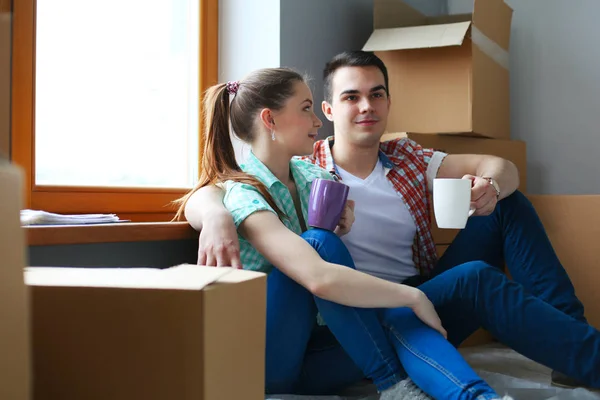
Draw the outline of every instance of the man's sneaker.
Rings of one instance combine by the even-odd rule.
[[[571,389],[578,388],[584,388],[594,390],[584,383],[574,378],[572,378],[558,371],[554,370],[551,373],[551,384],[558,387]]]

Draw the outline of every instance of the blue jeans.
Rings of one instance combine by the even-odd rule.
[[[408,375],[425,391],[435,398],[472,399],[490,399],[499,397],[469,366],[451,343],[436,331],[422,323],[409,308],[385,309],[372,309],[348,307],[318,298],[275,268],[267,278],[266,393],[285,393],[325,395],[332,394],[366,377],[371,378],[380,391],[390,387]],[[351,256],[342,241],[333,233],[318,229],[312,229],[303,234],[304,239],[327,261],[355,268]],[[316,325],[316,318],[318,311],[327,323],[327,327]]]
[[[518,191],[501,201],[489,217],[472,217],[440,259],[430,279],[417,287],[425,292],[436,307],[451,343],[457,346],[482,325],[500,341],[527,357],[584,382],[593,387],[600,388],[600,332],[587,324],[582,303],[576,297],[573,285],[555,253],[538,216],[529,200]],[[509,281],[502,272],[506,263],[514,281]]]

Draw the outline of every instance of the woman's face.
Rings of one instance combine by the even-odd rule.
[[[287,100],[284,107],[272,114],[274,124],[274,128],[275,141],[280,148],[291,156],[299,156],[313,153],[313,146],[318,134],[318,130],[322,125],[322,121],[315,115],[313,107],[313,99],[311,91],[307,85],[303,82],[296,82],[294,86],[294,95]]]

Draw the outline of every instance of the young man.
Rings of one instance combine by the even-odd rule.
[[[540,323],[539,329],[556,331],[558,352],[576,352],[567,343],[587,341],[593,357],[572,354],[570,365],[565,365],[556,358],[528,345],[522,338],[537,334],[523,328],[507,309],[489,310],[489,316],[474,315],[468,304],[448,302],[451,293],[483,277],[467,268],[454,269],[479,260],[501,269],[507,265],[514,280],[528,291],[576,321],[586,323],[583,306],[575,295],[573,286],[555,253],[533,206],[517,189],[519,182],[517,169],[511,162],[497,157],[484,155],[449,155],[422,147],[407,138],[381,143],[392,99],[389,94],[387,69],[381,60],[371,53],[356,51],[343,53],[330,60],[325,69],[325,100],[322,105],[323,112],[334,124],[335,136],[316,143],[310,160],[334,174],[351,187],[350,197],[355,203],[355,221],[350,233],[342,237],[359,270],[388,280],[415,286],[429,285],[428,295],[438,311],[451,343],[458,346],[485,322],[510,332],[504,335],[509,346],[535,360],[592,381],[600,353],[600,333],[589,326],[576,331],[554,324]],[[238,238],[231,217],[222,206],[223,192],[214,186],[196,192],[186,206],[186,218],[195,229],[201,230],[198,264],[240,267]],[[430,205],[427,195],[432,189],[433,178],[460,178],[472,180],[472,203],[475,213],[441,258],[437,259],[429,218]],[[555,370],[552,375],[553,384],[574,387],[583,384]],[[487,286],[480,297],[504,295]],[[497,326],[509,322],[512,326]]]

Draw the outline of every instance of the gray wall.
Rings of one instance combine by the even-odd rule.
[[[600,39],[600,29],[595,26],[597,16],[600,12],[600,2],[596,0],[505,0],[514,10],[510,53],[511,87],[511,125],[513,138],[525,141],[528,147],[528,192],[532,194],[600,194],[600,156],[600,78],[600,54],[597,50]],[[322,86],[321,71],[326,60],[341,50],[362,47],[372,28],[372,0],[329,0],[325,2],[317,0],[280,0],[281,21],[280,50],[281,64],[307,71],[314,79],[312,84],[316,101],[322,100]],[[406,0],[427,15],[472,12],[473,0]],[[332,125],[323,118],[325,124],[320,136],[332,134]]]
[[[317,114],[324,123],[319,135],[320,139],[333,134],[333,125],[322,115],[320,103],[323,99],[323,88],[322,71],[326,62],[336,54],[345,50],[352,50],[361,49],[373,31],[373,0],[280,0],[280,62],[282,66],[294,67],[309,74],[312,79],[311,86],[313,92]],[[439,15],[446,12],[446,2],[441,0],[407,0],[408,3],[423,13],[429,15]]]
[[[321,111],[321,102],[323,98],[323,85],[322,74],[323,68],[327,61],[335,55],[345,50],[353,50],[360,49],[368,39],[373,29],[373,0],[282,0],[280,6],[281,17],[280,46],[281,65],[298,69],[309,74],[312,79],[310,85],[312,89],[317,113],[324,125],[320,132],[320,137],[330,136],[333,132],[333,125],[327,121]]]
[[[445,0],[404,0],[406,4],[408,4],[422,13],[429,16],[443,15],[447,14],[447,9],[448,5]]]
[[[600,29],[597,25],[597,17],[600,13],[600,2],[596,0],[506,0],[514,11],[513,18],[510,55],[511,87],[511,124],[513,138],[526,141],[528,150],[528,192],[534,194],[600,194],[600,91]],[[473,0],[449,0],[448,7],[450,13],[471,12]]]

